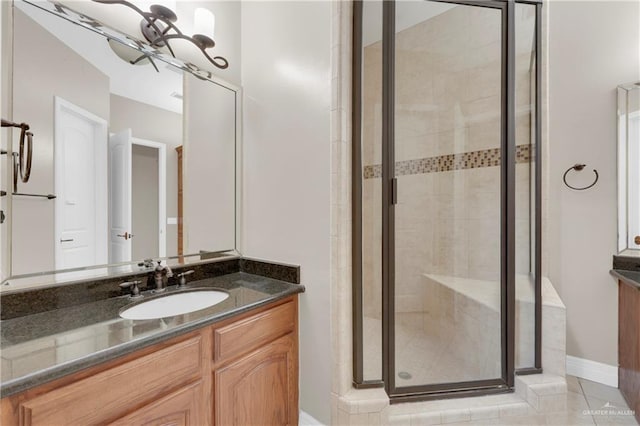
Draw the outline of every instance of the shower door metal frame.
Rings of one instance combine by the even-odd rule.
[[[513,25],[514,1],[488,0],[484,1],[449,0],[441,2],[461,5],[495,9],[501,13],[502,32],[501,67],[501,151],[504,159],[501,163],[501,285],[501,378],[400,387],[396,387],[395,328],[395,212],[397,181],[395,175],[395,131],[394,127],[395,111],[395,1],[384,1],[383,8],[383,111],[382,145],[383,149],[382,178],[383,231],[382,236],[383,306],[382,310],[383,332],[383,379],[387,393],[393,402],[402,402],[432,398],[441,398],[446,394],[457,397],[464,395],[506,392],[513,386],[515,308],[515,257],[509,254],[515,252],[515,65],[513,58],[515,43]]]
[[[541,30],[541,0],[428,0],[461,5],[499,9],[502,16],[502,95],[501,151],[504,155],[501,164],[501,305],[502,374],[500,378],[482,380],[403,387],[395,387],[395,206],[397,192],[395,175],[394,142],[395,0],[383,0],[383,13],[382,166],[382,381],[363,379],[362,258],[362,176],[361,141],[362,0],[354,0],[353,27],[353,135],[352,173],[353,179],[353,322],[353,382],[355,388],[384,387],[392,402],[400,402],[491,394],[511,391],[514,385],[514,374],[541,373],[541,195],[541,74],[540,53],[542,45]],[[535,244],[535,359],[533,367],[515,371],[515,121],[515,43],[514,12],[516,3],[530,4],[536,6],[535,35],[535,76],[536,88],[535,111],[535,212],[534,232]]]

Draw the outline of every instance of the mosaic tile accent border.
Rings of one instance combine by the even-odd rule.
[[[498,148],[476,151],[409,160],[396,162],[395,167],[395,176],[411,175],[477,168],[500,166],[501,162],[501,149]],[[516,163],[527,163],[531,161],[532,157],[531,145],[518,145],[516,148]],[[381,164],[364,166],[363,171],[363,179],[380,178],[382,175],[382,168]]]

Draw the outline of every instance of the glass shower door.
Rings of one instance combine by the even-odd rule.
[[[487,1],[483,6],[426,1],[395,1],[395,39],[393,43],[393,141],[388,146],[388,163],[394,191],[390,216],[393,236],[390,249],[391,313],[392,320],[389,383],[392,394],[424,393],[498,386],[504,383],[505,326],[505,304],[503,252],[505,201],[505,168],[502,163],[506,140],[504,108],[505,88],[503,21],[507,3]]]

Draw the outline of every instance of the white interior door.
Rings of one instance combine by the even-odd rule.
[[[107,237],[107,171],[106,150],[107,125],[105,120],[62,99],[55,97],[55,189],[57,196],[55,203],[55,269],[66,269],[107,263],[108,258]]]
[[[132,155],[131,129],[126,129],[111,136],[109,142],[109,179],[110,215],[111,219],[109,232],[110,244],[110,263],[126,262],[131,261],[132,213],[132,201],[131,197],[132,175],[131,169]]]

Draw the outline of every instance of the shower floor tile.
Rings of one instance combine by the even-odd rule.
[[[448,324],[441,324],[434,330],[425,329],[423,314],[401,314],[404,318],[396,324],[396,386],[409,386],[496,378],[500,376],[500,368],[499,347],[491,347],[478,336],[471,335]],[[379,379],[382,370],[381,353],[381,320],[365,316],[363,326],[365,347],[364,362],[364,379]],[[421,315],[419,320],[411,319],[412,315]]]

